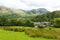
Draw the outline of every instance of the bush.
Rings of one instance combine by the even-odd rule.
[[[4,30],[8,30],[18,32],[22,32],[26,29],[24,28],[19,28],[21,27],[17,28],[9,27],[5,27]]]
[[[40,31],[36,29],[28,29],[24,32],[31,37],[40,37]]]
[[[29,35],[29,36],[34,38],[35,37],[42,37],[52,39],[56,39],[60,38],[60,36],[59,38],[60,34],[58,34],[59,32],[54,31],[56,30],[51,30],[39,29],[29,29],[28,31],[28,28],[25,32],[25,34]]]
[[[45,28],[45,25],[40,24],[38,27],[41,28]]]

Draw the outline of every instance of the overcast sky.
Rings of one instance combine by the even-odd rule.
[[[0,0],[0,5],[5,6],[11,8],[22,9],[27,10],[40,8],[45,8],[50,11],[59,10],[60,10],[60,0]]]

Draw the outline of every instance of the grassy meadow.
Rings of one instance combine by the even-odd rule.
[[[48,39],[40,37],[41,38],[33,38],[26,35],[25,34],[24,32],[17,32],[7,31],[0,29],[0,40],[48,40]]]
[[[17,32],[13,31],[3,30],[1,27],[0,32],[0,40],[54,40],[56,39],[51,39],[40,37],[34,37],[36,38],[30,37],[23,32]],[[28,26],[27,29],[29,28]],[[16,29],[16,26],[15,27]]]

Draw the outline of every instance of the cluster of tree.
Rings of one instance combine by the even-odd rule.
[[[52,11],[54,12],[49,12],[45,14],[39,15],[38,15],[34,18],[31,20],[37,22],[37,21],[40,22],[45,22],[43,21],[47,22],[50,22],[52,27],[58,27],[56,28],[60,27],[60,11]]]
[[[55,18],[51,21],[52,27],[60,28],[60,18]]]
[[[40,21],[38,22],[45,21],[50,21],[54,19],[55,18],[60,18],[60,11],[52,11],[54,12],[49,12],[45,14],[37,15],[34,19],[33,17],[32,21]]]
[[[23,19],[19,18],[21,19],[16,18],[10,19],[8,17],[4,16],[0,16],[0,26],[29,26],[33,27],[34,26],[32,21],[30,19],[26,19],[22,18]]]

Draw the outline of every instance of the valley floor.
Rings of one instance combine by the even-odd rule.
[[[35,38],[29,37],[27,34],[26,36],[24,32],[18,32],[8,31],[1,29],[0,30],[0,40],[54,40],[52,39],[48,39],[40,37],[39,38]]]

